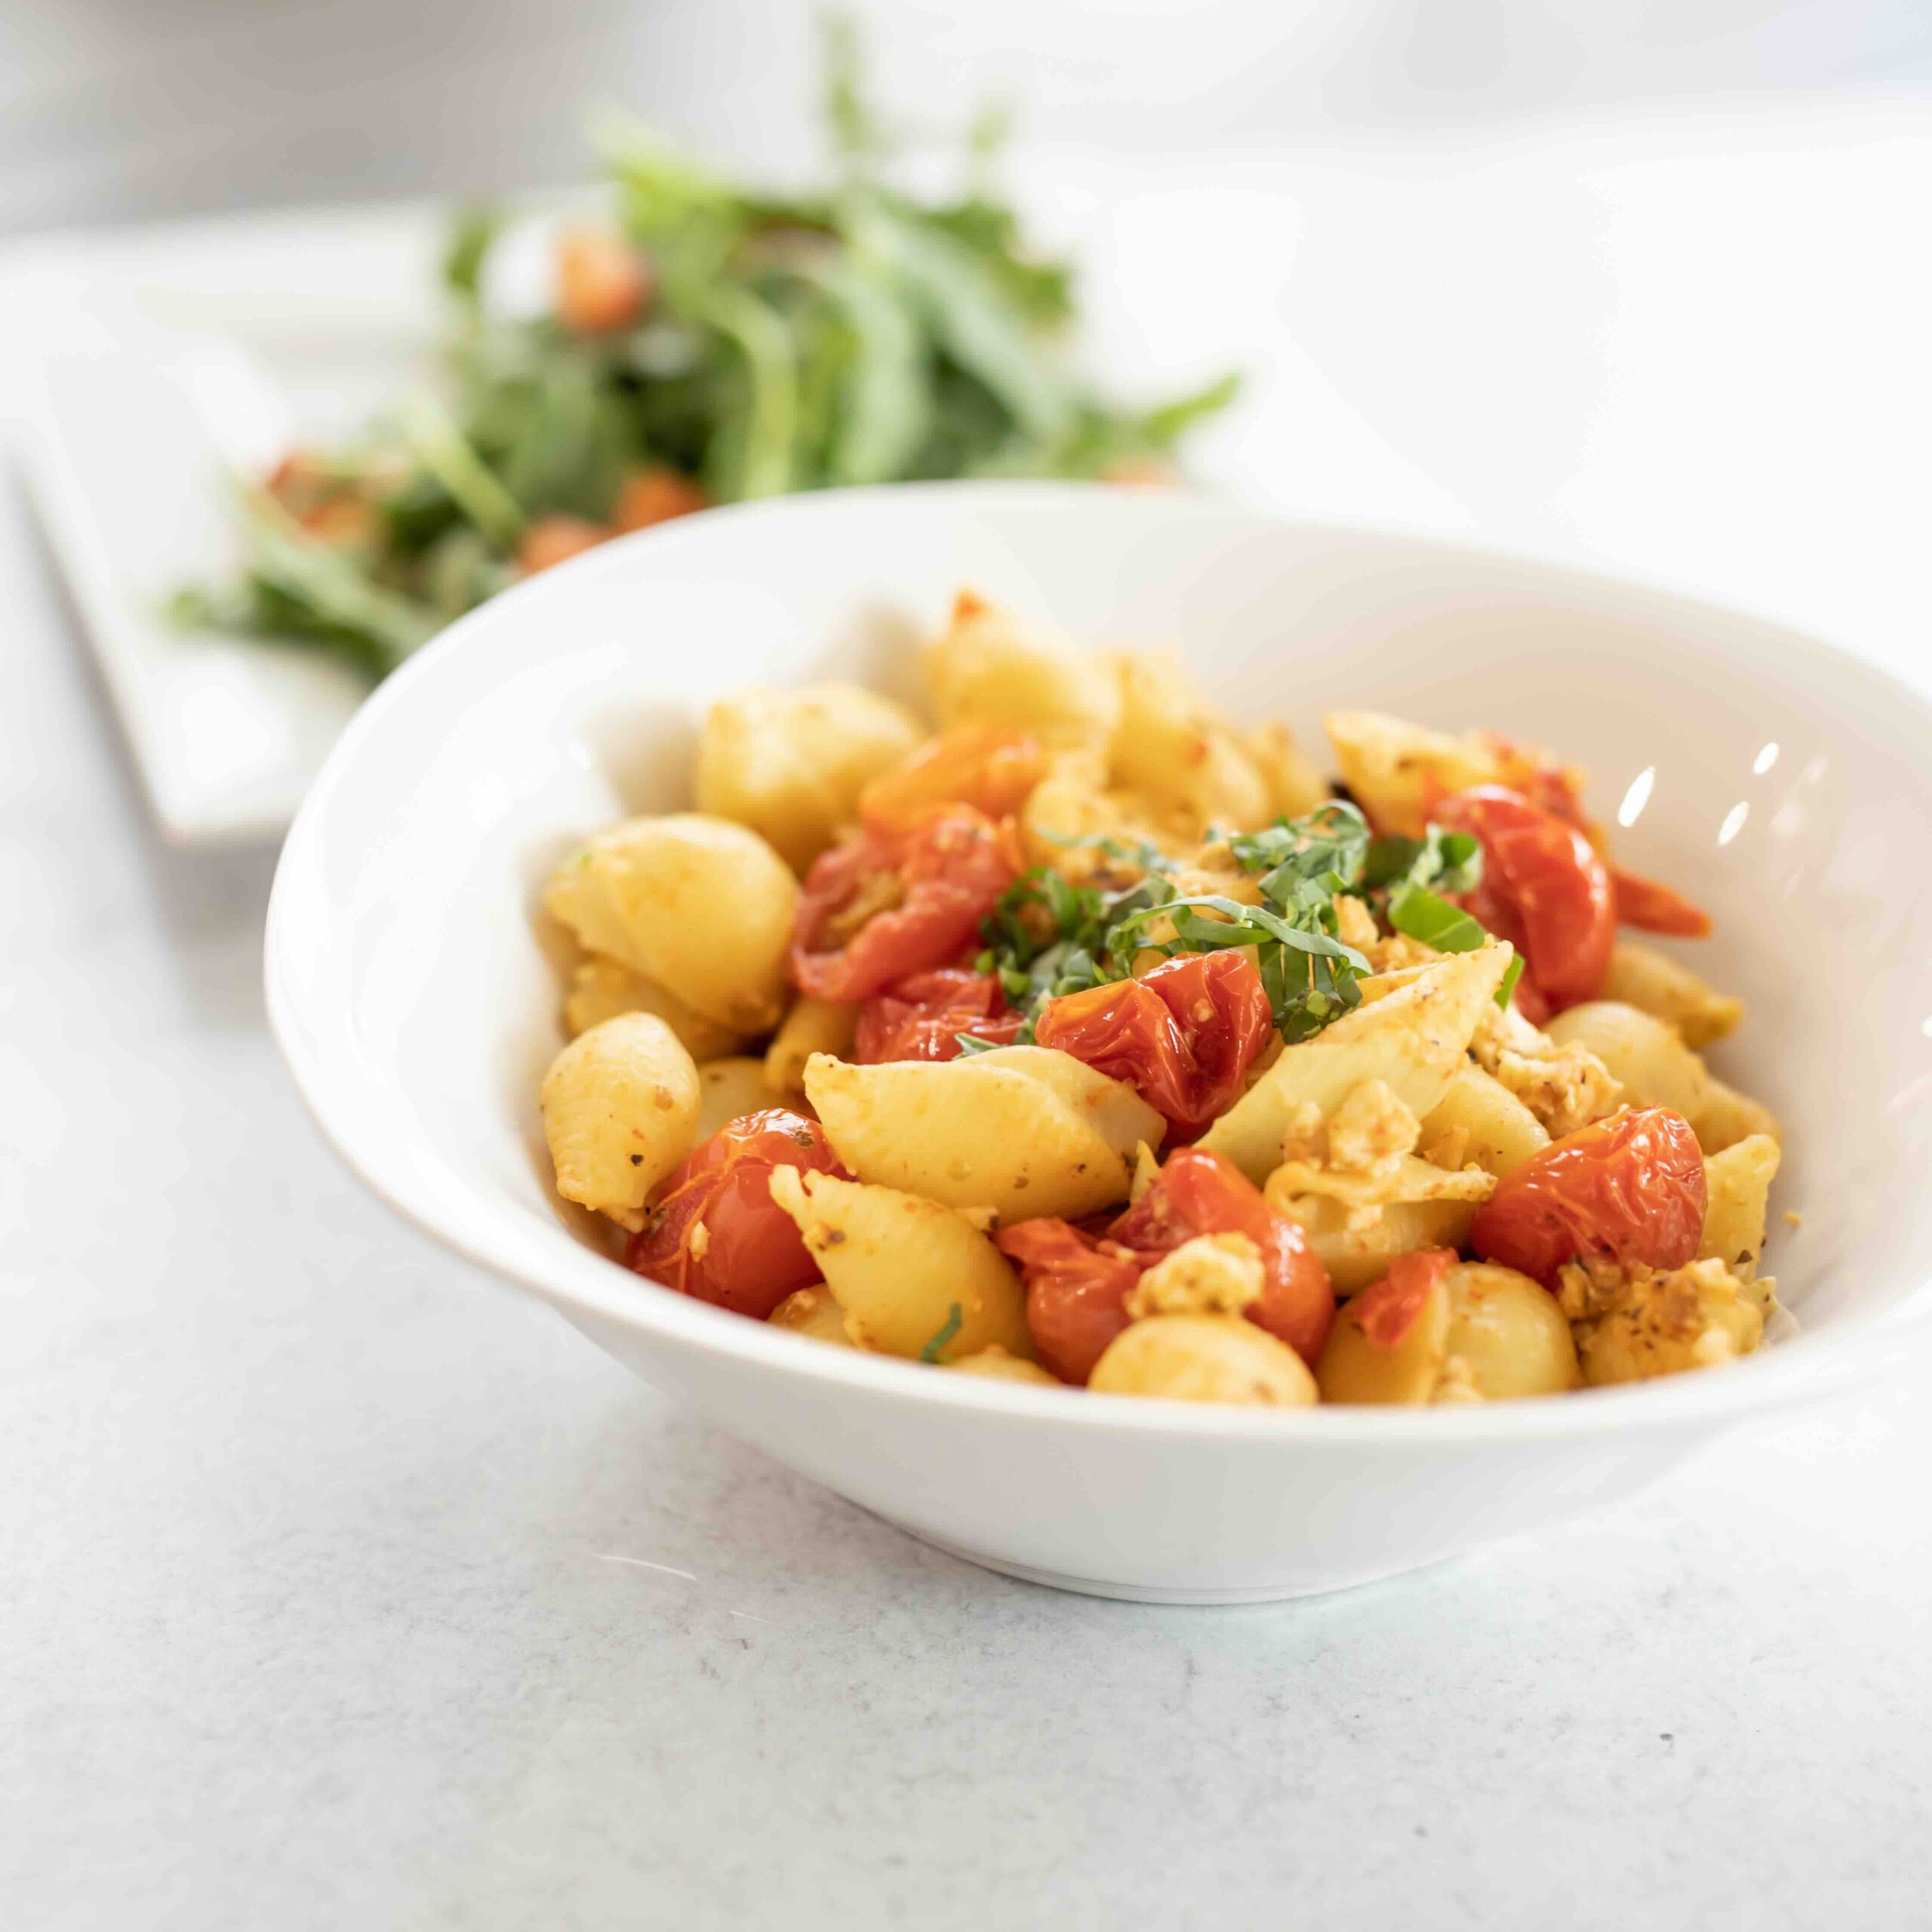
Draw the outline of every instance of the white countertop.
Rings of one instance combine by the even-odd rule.
[[[11,485],[0,498],[7,671],[0,690],[0,1923],[24,1928],[608,1927],[1361,1925],[1455,1928],[1922,1927],[1932,1892],[1931,1415],[1921,1360],[1862,1395],[1732,1435],[1629,1506],[1358,1593],[1266,1609],[1160,1610],[1064,1597],[983,1574],[928,1549],[737,1446],[632,1382],[546,1312],[441,1257],[379,1209],[319,1144],[286,1084],[263,1023],[258,955],[269,857],[183,857],[157,844],[39,543]],[[1595,319],[1552,299],[1549,325],[1602,372],[1589,408],[1497,438],[1481,488],[1415,395],[1389,401],[1378,433],[1475,526],[1609,552],[1787,611],[1912,665],[1932,605],[1924,582],[1926,404],[1923,310],[1838,334],[1848,294],[1747,332],[1751,370],[1812,346],[1764,406],[1795,438],[1735,447],[1743,391],[1683,421],[1649,488],[1605,454],[1658,401],[1612,318],[1664,316],[1697,252],[1634,216],[1592,230],[1611,300]],[[1753,206],[1826,233],[1875,220],[1869,196],[1794,212],[1791,157],[1758,175]],[[1746,194],[1727,161],[1620,181],[1663,204]],[[1697,355],[1724,369],[1722,287],[1764,291],[1713,273],[1694,306]],[[1365,414],[1377,404],[1314,325],[1309,356]],[[1925,183],[1878,155],[1870,181],[1921,208]],[[1578,168],[1537,190],[1602,207]],[[1783,257],[1783,303],[1807,280]],[[1300,487],[1320,496],[1320,445]]]

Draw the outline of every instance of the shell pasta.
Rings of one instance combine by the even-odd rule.
[[[938,1371],[1120,1397],[1273,1407],[1368,1404],[1457,1406],[1563,1395],[1731,1361],[1760,1346],[1779,1305],[1763,1263],[1781,1140],[1777,1120],[1705,1062],[1743,1010],[1666,946],[1709,929],[1690,899],[1615,866],[1576,768],[1481,729],[1446,732],[1372,709],[1331,714],[1326,757],[1279,721],[1224,713],[1172,658],[1084,649],[966,592],[921,655],[929,718],[850,685],[748,691],[713,707],[700,734],[694,810],[591,829],[550,881],[543,903],[580,947],[559,996],[568,1034],[538,1097],[559,1195],[614,1223],[645,1292],[681,1292],[819,1346],[897,1357]]]

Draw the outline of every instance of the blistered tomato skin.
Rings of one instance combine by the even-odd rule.
[[[1038,1219],[1002,1229],[995,1239],[1001,1251],[1019,1266],[1026,1285],[1028,1325],[1041,1360],[1063,1382],[1084,1386],[1111,1342],[1130,1324],[1124,1303],[1146,1264],[1141,1257],[1112,1241],[1085,1234],[1062,1219]]]
[[[813,863],[804,881],[790,952],[791,977],[801,991],[817,998],[846,1002],[867,1000],[906,977],[949,964],[977,937],[979,924],[1017,875],[1008,831],[971,807],[951,807],[905,833],[868,832],[824,853]]]
[[[1171,959],[1140,977],[1092,988],[1047,1002],[1035,1032],[1039,1045],[1057,1048],[1131,1087],[1167,1118],[1171,1145],[1193,1140],[1241,1096],[1248,1070],[1269,1041],[1274,1022],[1258,971],[1245,955],[1232,950]]]
[[[789,1110],[775,1107],[741,1116],[694,1151],[669,1176],[645,1227],[630,1240],[624,1258],[630,1268],[681,1293],[762,1321],[792,1293],[823,1278],[794,1222],[771,1198],[768,1186],[773,1170],[782,1165],[847,1177],[818,1123]]]
[[[1438,1248],[1417,1251],[1394,1257],[1385,1276],[1361,1292],[1352,1305],[1367,1340],[1384,1349],[1398,1346],[1405,1338],[1424,1309],[1430,1293],[1458,1259],[1454,1250]]]
[[[1240,1233],[1255,1241],[1264,1266],[1262,1297],[1247,1311],[1247,1318],[1285,1343],[1312,1365],[1318,1359],[1334,1316],[1334,1297],[1326,1269],[1298,1223],[1271,1208],[1257,1189],[1232,1164],[1220,1155],[1188,1148],[1169,1157],[1156,1188],[1116,1224],[1115,1238],[1128,1241],[1131,1236],[1123,1230],[1155,1192],[1164,1192],[1184,1226],[1181,1240],[1203,1234]]]
[[[1124,1300],[1144,1270],[1185,1242],[1203,1234],[1240,1233],[1253,1241],[1260,1252],[1264,1277],[1261,1298],[1246,1311],[1247,1317],[1311,1362],[1318,1356],[1334,1315],[1334,1296],[1324,1267],[1308,1246],[1300,1226],[1272,1210],[1245,1177],[1219,1155],[1184,1149],[1171,1157],[1147,1192],[1097,1237],[1057,1219],[1027,1221],[1000,1232],[996,1244],[1020,1266],[1028,1291],[1028,1321],[1041,1357],[1063,1380],[1084,1383],[1109,1343],[1128,1325]]]
[[[1617,897],[1604,861],[1581,831],[1503,786],[1484,785],[1443,798],[1431,809],[1435,822],[1475,835],[1484,848],[1483,877],[1461,902],[1486,928],[1515,946],[1526,963],[1518,1005],[1534,1022],[1598,995],[1607,968],[1617,922]]]
[[[1552,1289],[1560,1269],[1574,1260],[1597,1260],[1669,1270],[1694,1260],[1703,1231],[1707,1201],[1706,1174],[1700,1145],[1684,1116],[1667,1109],[1626,1109],[1551,1144],[1501,1180],[1472,1224],[1469,1243],[1478,1257],[1518,1270]]]
[[[1661,935],[1695,938],[1707,937],[1712,927],[1709,914],[1670,887],[1641,875],[1613,867],[1611,872],[1618,922]]]
[[[959,968],[944,968],[907,977],[865,1002],[858,1017],[851,1058],[862,1066],[902,1060],[947,1060],[959,1057],[961,1033],[998,1045],[1011,1044],[1023,1024],[1023,1016],[1009,1009],[996,976]]]

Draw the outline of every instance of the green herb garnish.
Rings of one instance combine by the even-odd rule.
[[[958,1334],[963,1324],[963,1314],[961,1304],[956,1303],[951,1305],[947,1319],[928,1340],[920,1352],[920,1360],[926,1364],[938,1364],[942,1352]]]
[[[1404,881],[1389,894],[1387,917],[1395,930],[1444,953],[1462,953],[1481,948],[1490,935],[1473,917],[1424,887]]]
[[[1372,840],[1362,814],[1350,803],[1334,801],[1309,815],[1225,840],[1237,862],[1256,879],[1263,903],[1253,906],[1222,894],[1183,893],[1174,881],[1177,865],[1149,846],[1106,838],[1069,839],[1063,843],[1097,848],[1140,874],[1124,887],[1077,886],[1054,867],[1035,867],[1012,886],[983,922],[977,970],[998,974],[1008,1004],[1025,1017],[1019,1043],[1032,1041],[1041,1008],[1055,997],[1126,980],[1148,952],[1168,957],[1252,946],[1278,1031],[1289,1043],[1305,1040],[1360,1004],[1359,979],[1371,971],[1366,958],[1340,938],[1337,900],[1354,896],[1380,907],[1392,928],[1444,952],[1470,951],[1487,940],[1481,925],[1431,888],[1466,891],[1481,878],[1481,847],[1472,835],[1432,826],[1421,840]],[[961,1052],[985,1051],[991,1043],[962,1034]]]
[[[1513,955],[1506,969],[1496,997],[1496,1004],[1506,1011],[1510,1005],[1516,986],[1524,969],[1523,955],[1518,952]]]

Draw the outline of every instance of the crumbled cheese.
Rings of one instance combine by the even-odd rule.
[[[1146,1271],[1126,1298],[1126,1312],[1133,1321],[1157,1315],[1241,1315],[1261,1296],[1264,1277],[1260,1251],[1254,1241],[1242,1235],[1231,1233],[1198,1236],[1181,1244]]]

